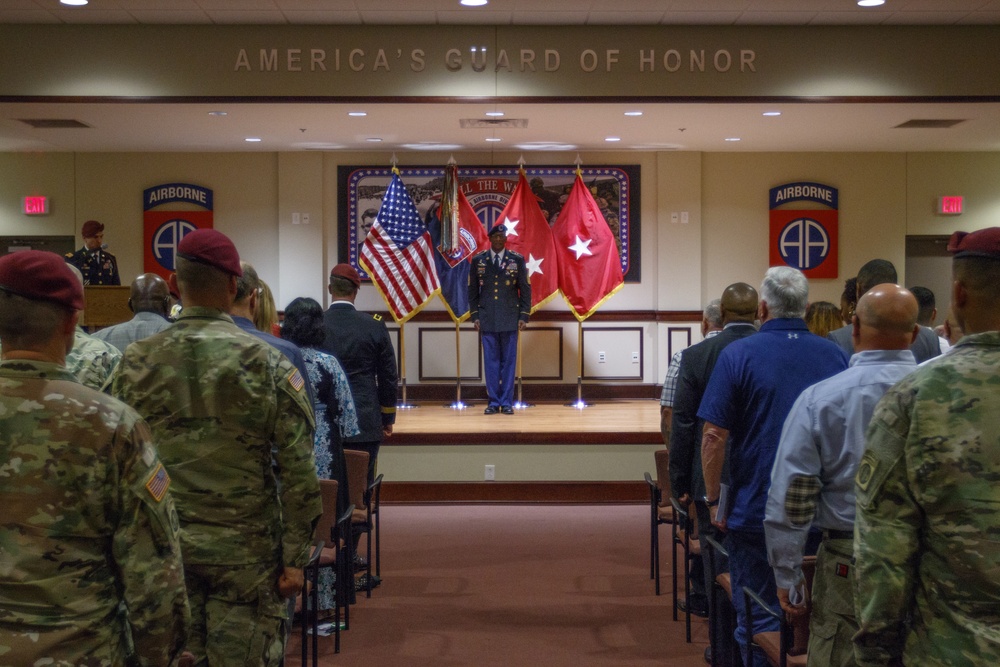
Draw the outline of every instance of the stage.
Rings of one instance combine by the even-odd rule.
[[[386,502],[548,502],[637,503],[649,500],[642,472],[655,471],[652,451],[664,447],[659,428],[659,402],[651,399],[631,400],[604,399],[582,409],[554,402],[516,410],[514,415],[484,415],[485,401],[475,402],[463,410],[453,410],[442,403],[421,402],[411,409],[398,409],[393,435],[383,442],[378,467],[385,475],[383,497]],[[493,466],[495,480],[487,480],[486,466]]]
[[[412,409],[399,409],[392,437],[386,441],[387,445],[496,443],[499,439],[507,443],[590,444],[618,443],[623,444],[663,444],[659,428],[659,402],[654,400],[626,400],[607,399],[592,401],[591,406],[583,408],[570,407],[563,403],[537,403],[531,407],[515,409],[514,415],[484,415],[485,402],[474,402],[461,410],[452,409],[443,403],[420,402]]]

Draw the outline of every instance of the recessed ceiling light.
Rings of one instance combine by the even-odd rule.
[[[60,4],[71,6],[84,6],[88,4],[89,0],[60,0]]]
[[[464,6],[483,6],[488,4],[488,0],[460,0],[460,4]]]
[[[636,110],[632,111],[628,111],[624,112],[625,117],[626,116],[633,117],[643,116],[643,112],[641,111]]]
[[[607,142],[617,142],[621,141],[621,137],[611,136],[610,136],[605,138],[606,143]]]
[[[216,116],[220,117],[229,115],[228,114],[228,113],[224,111],[211,111],[207,114],[211,116]]]
[[[485,113],[485,116],[490,117],[503,117],[506,113],[502,111],[489,111]]]
[[[857,2],[858,6],[865,7],[872,7],[879,6],[884,4],[885,0],[858,0]]]
[[[262,139],[258,137],[248,137],[244,140],[247,142],[251,142],[254,143],[263,141],[262,140]]]
[[[741,141],[741,138],[737,137],[728,137],[724,139],[727,142],[737,142]]]
[[[781,115],[781,111],[765,111],[762,115],[766,117],[776,117]]]
[[[348,116],[353,117],[365,117],[367,116],[367,112],[361,111],[350,111],[349,113],[348,111]]]
[[[501,142],[503,138],[495,137],[487,137],[484,141],[491,142]]]
[[[367,142],[378,143],[378,142],[382,142],[382,138],[376,137],[370,137],[366,139]]]

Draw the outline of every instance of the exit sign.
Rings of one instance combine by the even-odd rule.
[[[27,215],[45,215],[49,213],[49,199],[45,196],[28,196],[23,198],[23,212]]]
[[[960,215],[963,211],[964,198],[961,196],[943,196],[938,198],[938,214],[945,215]]]

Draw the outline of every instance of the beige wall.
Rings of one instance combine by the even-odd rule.
[[[985,227],[1000,221],[1000,194],[994,184],[1000,171],[1000,153],[951,154],[925,153],[601,153],[581,155],[584,163],[638,163],[642,169],[642,283],[628,285],[607,303],[607,310],[695,310],[735,280],[757,284],[767,267],[768,188],[788,181],[815,180],[840,189],[840,278],[813,282],[811,298],[838,301],[844,279],[876,255],[894,261],[902,274],[906,234],[942,234]],[[117,255],[125,282],[142,270],[142,190],[154,184],[182,181],[214,189],[216,228],[232,236],[244,257],[255,264],[283,306],[295,296],[311,296],[325,302],[325,275],[337,258],[337,166],[343,164],[389,164],[387,154],[303,153],[162,153],[0,154],[0,235],[37,234],[78,235],[81,223],[91,217],[107,223],[106,238]],[[639,479],[652,462],[645,447],[624,453],[620,448],[590,446],[575,453],[563,448],[500,448],[495,452],[472,448],[387,448],[382,465],[394,480],[480,480],[485,463],[498,464],[498,479]],[[639,323],[644,349],[641,383],[661,383],[668,361],[668,343],[675,347],[687,337],[667,330],[691,324]],[[578,325],[567,322],[562,328],[565,380],[574,383]],[[31,193],[51,196],[52,212],[46,218],[28,218],[20,213],[20,198]],[[964,194],[968,212],[960,217],[936,217],[933,206],[938,195]],[[515,164],[518,154],[460,154],[462,164]],[[417,325],[406,327],[408,383],[417,379]],[[448,155],[407,155],[406,164],[443,165]],[[566,164],[573,156],[562,154],[530,155],[531,164]],[[372,288],[362,290],[361,308],[382,310],[385,306]],[[310,225],[292,225],[292,213],[310,214]],[[688,224],[671,223],[671,213],[688,211]],[[563,301],[554,300],[545,309],[566,311]],[[692,342],[700,338],[695,325]]]

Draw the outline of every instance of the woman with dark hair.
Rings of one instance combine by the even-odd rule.
[[[315,348],[324,342],[323,312],[319,303],[312,299],[299,297],[294,300],[286,307],[281,337],[300,347],[308,372],[308,379],[313,389],[316,427],[314,442],[314,454],[318,477],[338,480],[338,514],[348,506],[350,498],[347,479],[346,464],[342,443],[344,438],[360,433],[354,404],[348,380],[338,360],[333,356]],[[319,609],[324,610],[333,609],[333,576],[331,570],[322,570],[320,574],[319,597]]]

